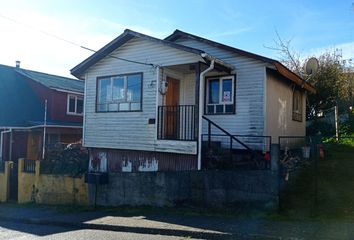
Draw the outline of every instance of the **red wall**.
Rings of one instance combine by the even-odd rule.
[[[47,119],[51,121],[60,121],[69,122],[82,123],[83,119],[83,116],[67,115],[67,93],[63,92],[56,91],[48,88],[30,79],[25,79],[30,85],[32,89],[37,95],[42,103],[43,109],[45,100],[47,98]]]

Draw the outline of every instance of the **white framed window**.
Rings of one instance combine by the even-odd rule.
[[[223,76],[221,77],[211,77],[206,79],[206,99],[205,114],[235,114],[235,76]]]
[[[101,77],[97,78],[97,87],[96,110],[98,112],[112,112],[135,111],[142,111],[142,73],[134,73],[136,74],[116,75],[118,76]]]
[[[294,90],[293,93],[293,101],[292,118],[295,122],[296,121],[302,122],[302,110],[303,106],[302,99],[302,95],[300,91],[298,90]]]
[[[70,115],[82,115],[83,113],[83,97],[81,96],[74,95],[68,94],[67,99],[67,114]]]

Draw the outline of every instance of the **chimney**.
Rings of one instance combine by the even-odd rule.
[[[20,68],[20,61],[17,60],[16,63],[16,68]]]

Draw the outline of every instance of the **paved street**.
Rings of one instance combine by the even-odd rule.
[[[4,239],[89,239],[168,239],[220,239],[224,240],[235,239],[324,239],[332,240],[336,239],[354,239],[354,223],[341,221],[277,221],[268,219],[245,216],[240,218],[234,217],[218,217],[152,212],[144,214],[137,211],[130,214],[123,214],[118,210],[112,210],[82,211],[73,209],[69,210],[38,205],[30,205],[0,204],[0,240]]]
[[[65,240],[69,239],[76,240],[95,240],[106,239],[108,240],[113,239],[132,240],[155,239],[157,240],[162,239],[171,240],[188,239],[188,238],[169,236],[156,235],[146,234],[142,234],[123,232],[85,229],[77,230],[71,228],[67,228],[55,226],[45,225],[31,224],[27,224],[12,222],[0,222],[0,240],[34,239],[53,240]]]

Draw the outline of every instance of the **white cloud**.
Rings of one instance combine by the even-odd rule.
[[[304,55],[311,56],[318,56],[325,52],[326,51],[336,49],[341,50],[342,56],[344,60],[354,59],[354,42],[347,42],[345,43],[335,44],[324,47],[312,49],[311,49]]]
[[[245,32],[251,31],[253,29],[250,27],[245,27],[243,28],[239,28],[234,30],[218,32],[216,33],[212,33],[208,35],[207,34],[207,38],[217,38],[229,36],[234,36],[242,33]]]

